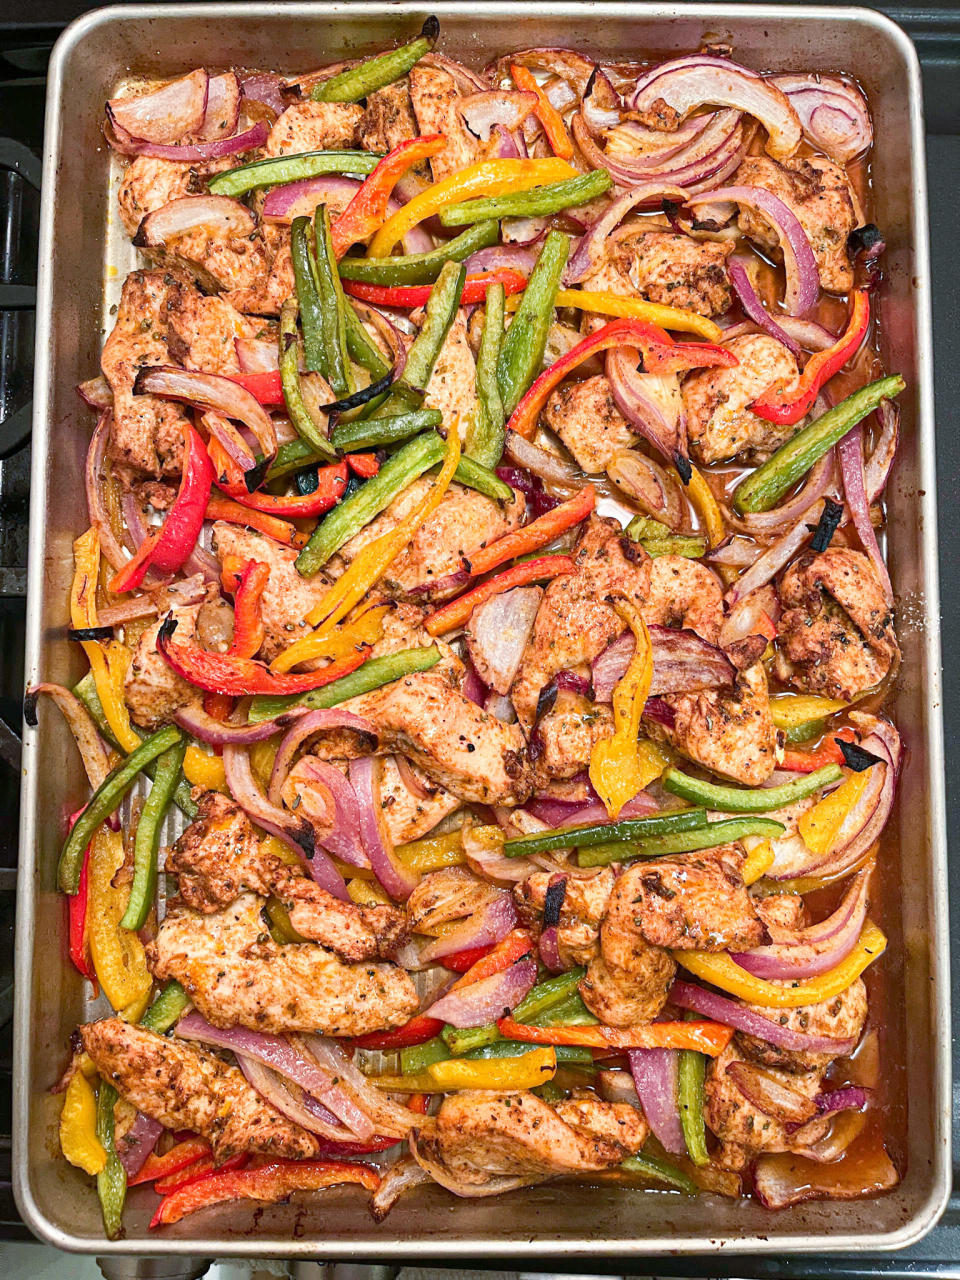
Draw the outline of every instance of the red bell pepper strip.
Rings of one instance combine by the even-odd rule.
[[[137,1174],[128,1179],[128,1185],[137,1185],[165,1177],[183,1170],[211,1153],[210,1144],[206,1139],[193,1135],[182,1140],[162,1156],[151,1153]]]
[[[546,579],[573,572],[576,566],[570,556],[549,555],[515,565],[441,607],[428,617],[425,622],[426,630],[433,636],[441,635],[465,624],[478,606],[490,598],[507,590],[541,579]]]
[[[466,972],[479,960],[491,952],[493,948],[493,944],[483,946],[468,948],[443,958],[443,967],[462,974]]]
[[[587,483],[576,495],[523,527],[487,545],[462,563],[471,576],[480,576],[510,560],[545,546],[566,530],[586,519],[595,508],[596,492],[593,485]]]
[[[331,237],[334,254],[338,261],[354,243],[370,238],[386,221],[391,193],[398,180],[413,166],[444,150],[447,144],[446,138],[438,133],[403,142],[389,151],[365,180],[348,205],[331,227]]]
[[[261,611],[261,599],[269,579],[270,569],[268,564],[251,559],[247,562],[235,595],[234,610],[234,635],[227,653],[243,658],[253,658],[261,646],[265,635]]]
[[[498,1020],[498,1028],[505,1038],[540,1044],[583,1046],[593,1048],[668,1048],[693,1050],[714,1057],[720,1054],[732,1038],[733,1029],[714,1022],[660,1022],[630,1027],[612,1027],[599,1025],[538,1027],[520,1023],[509,1017]]]
[[[229,1172],[217,1172],[166,1197],[159,1206],[150,1224],[151,1228],[171,1224],[200,1209],[228,1201],[247,1199],[276,1203],[298,1190],[313,1190],[344,1183],[357,1183],[374,1192],[379,1185],[381,1176],[371,1166],[346,1162],[285,1160],[271,1162],[255,1168]]]
[[[347,465],[344,460],[318,469],[318,485],[314,491],[305,495],[274,495],[266,493],[250,493],[241,485],[235,485],[217,478],[216,485],[234,501],[247,509],[278,517],[302,518],[315,516],[325,513],[339,501],[345,490],[347,482]]]
[[[214,479],[214,469],[202,439],[191,424],[183,422],[184,448],[182,478],[177,496],[162,526],[148,534],[134,557],[117,572],[109,584],[109,589],[117,594],[130,591],[141,585],[148,569],[152,567],[169,574],[178,571],[193,551],[202,528],[211,487]]]
[[[579,365],[599,352],[620,347],[636,348],[641,354],[644,372],[662,374],[701,367],[735,367],[738,363],[736,356],[722,347],[708,343],[678,342],[658,326],[634,318],[620,318],[612,321],[572,348],[538,377],[520,401],[507,425],[526,439],[533,435],[540,413],[554,388]]]
[[[539,121],[550,146],[556,156],[570,161],[574,154],[573,143],[560,114],[553,106],[546,93],[528,68],[518,65],[511,65],[511,75],[518,89],[534,93],[537,97],[537,105],[534,109],[534,113]]]
[[[423,1093],[411,1094],[407,1101],[407,1109],[423,1115],[427,1114],[427,1109],[429,1102],[429,1096]]]
[[[853,730],[846,727],[829,734],[828,738],[812,751],[805,751],[790,749],[784,751],[781,768],[788,771],[811,773],[831,763],[845,765],[845,760],[836,740],[841,739],[848,742],[854,742],[856,736]]]
[[[210,520],[222,520],[229,523],[248,526],[254,528],[279,542],[289,546],[302,547],[308,539],[308,535],[300,533],[292,524],[268,513],[247,507],[233,499],[213,492],[207,503],[206,518]]]
[[[204,1156],[183,1169],[156,1180],[153,1189],[159,1196],[166,1196],[184,1187],[197,1182],[213,1172],[227,1172],[245,1167],[249,1158],[247,1153],[240,1153],[229,1158],[219,1166],[215,1166],[212,1155]]]
[[[847,328],[830,348],[811,355],[797,381],[790,386],[779,380],[766,390],[749,408],[757,415],[777,425],[794,425],[809,411],[822,387],[855,355],[866,335],[870,318],[869,293],[864,290],[856,290],[851,296],[851,306]]]
[[[350,1046],[355,1048],[393,1050],[421,1044],[437,1035],[444,1025],[444,1021],[421,1014],[414,1017],[404,1025],[389,1031],[369,1033],[349,1040]]]
[[[260,404],[268,407],[283,406],[285,402],[282,388],[280,371],[279,369],[250,373],[240,373],[224,375],[251,393]]]
[[[98,981],[89,955],[86,937],[86,924],[89,896],[89,868],[90,848],[89,844],[83,855],[77,894],[68,897],[68,923],[69,955],[72,962],[81,975],[92,982]]]
[[[433,285],[388,287],[347,280],[343,282],[344,292],[375,306],[391,306],[405,309],[425,306]],[[493,283],[501,283],[507,295],[520,292],[526,287],[527,279],[522,273],[510,268],[500,268],[467,277],[460,301],[462,306],[484,302],[487,291]]]
[[[161,625],[155,645],[171,668],[191,684],[206,691],[238,697],[260,694],[281,695],[301,693],[327,684],[353,671],[366,660],[371,646],[364,646],[317,671],[301,673],[276,673],[264,664],[254,659],[206,651],[197,646],[177,643],[172,638],[177,625],[175,618],[167,617]]]
[[[375,453],[355,453],[345,455],[344,459],[353,473],[359,478],[368,479],[379,473],[380,463]]]
[[[508,968],[522,957],[531,953],[534,949],[533,940],[528,932],[522,929],[514,929],[498,943],[486,950],[486,954],[476,960],[452,986],[450,990],[462,989]],[[445,967],[450,967],[448,957],[442,961]]]
[[[317,1153],[319,1157],[337,1159],[341,1158],[348,1159],[360,1155],[379,1153],[397,1145],[402,1140],[396,1137],[386,1136],[372,1139],[366,1142],[337,1142],[317,1138]]]

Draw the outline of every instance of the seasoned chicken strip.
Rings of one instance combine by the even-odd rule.
[[[337,899],[319,885],[263,847],[262,842],[243,810],[236,803],[217,792],[207,792],[200,800],[197,819],[178,837],[167,859],[166,870],[178,877],[181,897],[189,907],[204,914],[215,913],[249,890],[264,896],[274,895],[288,910],[291,923],[298,933],[332,951],[343,961],[355,962],[391,957],[407,938],[403,911],[390,905],[362,906]]]
[[[276,119],[264,146],[264,157],[275,157],[319,150],[343,149],[352,147],[356,130],[363,116],[363,108],[353,103],[315,102],[308,98],[292,104]]]
[[[416,1011],[419,1001],[413,984],[404,969],[385,963],[341,964],[331,953],[315,943],[277,945],[262,920],[263,899],[248,892],[219,913],[203,915],[178,906],[171,909],[147,951],[149,968],[159,980],[177,978],[208,1022],[219,1027],[243,1026],[263,1032],[315,1031],[336,1036],[355,1036],[400,1025]]]
[[[837,546],[812,557],[807,554],[791,565],[783,575],[779,591],[785,610],[779,621],[775,673],[778,679],[801,689],[848,701],[883,680],[900,663],[900,652],[893,625],[893,615],[869,558],[863,553]]]
[[[384,758],[380,792],[381,811],[393,844],[398,845],[419,839],[431,831],[443,819],[461,807],[461,799],[436,783],[419,767],[406,760],[406,772],[415,778],[420,790],[417,794],[407,786],[398,766],[395,755]]]
[[[568,876],[557,926],[558,953],[565,966],[586,965],[598,952],[600,924],[616,879],[612,867],[598,868],[595,875]],[[521,919],[532,925],[538,925],[545,905],[547,891],[555,873],[547,871],[534,873],[514,887],[513,894]]]
[[[193,164],[144,156],[139,156],[132,160],[123,174],[118,190],[118,200],[123,226],[131,238],[135,235],[143,218],[148,214],[183,196],[201,194],[206,190],[208,180],[216,174],[235,167],[238,162],[237,157],[226,157],[216,160]]]
[[[356,129],[356,138],[360,148],[375,153],[386,153],[403,142],[417,138],[419,130],[413,112],[409,81],[406,76],[394,83],[367,95],[365,111]]]
[[[240,1070],[194,1044],[158,1034],[115,1017],[83,1025],[79,1030],[84,1048],[105,1080],[111,1081],[123,1099],[170,1130],[190,1130],[209,1140],[217,1165],[240,1152],[256,1152],[276,1158],[310,1158],[320,1154],[316,1137],[278,1112],[249,1085]]]
[[[615,1103],[604,1101],[592,1093],[582,1091],[556,1103],[554,1107],[557,1115],[567,1124],[581,1133],[607,1141],[621,1148],[628,1154],[635,1154],[640,1151],[649,1135],[649,1127],[641,1111],[628,1103]]]
[[[783,1009],[746,1005],[748,1009],[774,1022],[779,1026],[804,1034],[840,1040],[859,1039],[864,1027],[868,1010],[866,986],[858,977],[851,985],[838,995],[811,1005]],[[787,1050],[738,1031],[734,1039],[739,1051],[745,1057],[762,1065],[793,1073],[824,1070],[838,1055],[834,1053]]]
[[[647,944],[637,933],[626,967],[608,963],[601,953],[591,960],[578,988],[585,1005],[604,1025],[619,1026],[641,1025],[653,1021],[663,1008],[676,971],[676,964],[669,952]]]
[[[560,690],[553,708],[544,714],[537,724],[532,746],[536,753],[538,783],[572,778],[588,767],[593,747],[599,741],[613,734],[613,716],[611,707],[605,704],[591,703],[585,696],[566,690]]]
[[[789,350],[774,338],[764,334],[747,334],[730,340],[725,347],[740,361],[736,367],[707,369],[690,375],[683,381],[682,396],[691,453],[696,462],[706,464],[730,460],[746,453],[770,453],[794,433],[796,427],[775,425],[753,413],[749,406],[779,379],[791,386],[799,374],[797,362]]]
[[[157,635],[164,619],[160,619],[145,630],[138,640],[124,680],[124,698],[136,723],[151,730],[171,721],[174,713],[183,707],[199,705],[201,698],[200,691],[176,673],[165,660],[156,647]],[[194,639],[201,605],[194,605],[171,611],[177,625],[177,638],[187,644]]]
[[[166,311],[168,327],[168,347],[171,357],[185,368],[215,374],[233,374],[241,371],[236,352],[235,338],[254,338],[263,326],[238,312],[223,297],[202,295],[195,289],[183,289],[171,300]]]
[[[691,310],[707,316],[719,315],[728,310],[733,300],[725,263],[733,248],[730,242],[695,241],[686,235],[629,226],[610,237],[607,256],[601,265],[583,280],[583,289],[637,296],[644,300]]]
[[[444,432],[457,423],[462,442],[466,441],[475,421],[478,407],[476,387],[476,366],[473,352],[469,344],[465,311],[460,308],[444,340],[427,385],[422,407],[441,411]]]
[[[446,148],[430,159],[434,183],[458,172],[478,159],[480,148],[478,140],[466,127],[457,108],[459,96],[454,78],[441,68],[425,64],[421,61],[411,69],[409,77],[410,97],[420,135],[442,134],[447,140]]]
[[[579,382],[566,382],[552,393],[542,413],[542,421],[558,435],[583,470],[590,474],[602,473],[615,454],[634,445],[638,438],[616,407],[609,382],[605,376],[598,375]]]
[[[691,629],[711,644],[717,645],[723,621],[723,587],[715,573],[705,565],[682,556],[669,554],[655,557],[651,567],[649,593],[640,610],[645,622],[650,625]]]

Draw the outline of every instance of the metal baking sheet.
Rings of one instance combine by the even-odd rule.
[[[73,389],[97,365],[105,284],[112,266],[110,156],[97,131],[103,102],[128,74],[175,75],[197,65],[277,66],[293,72],[376,49],[416,30],[429,11],[441,17],[445,51],[478,65],[511,48],[565,43],[607,60],[690,50],[707,34],[729,36],[742,61],[764,69],[853,70],[869,93],[878,135],[873,161],[875,211],[888,243],[881,324],[884,363],[906,375],[903,442],[888,499],[895,536],[891,559],[905,659],[894,712],[910,749],[899,800],[899,892],[890,895],[880,921],[891,939],[884,989],[890,1007],[909,1011],[909,1035],[886,1037],[887,1064],[902,1069],[910,1102],[906,1177],[896,1192],[876,1200],[810,1204],[772,1215],[755,1203],[554,1183],[494,1200],[455,1201],[439,1188],[425,1188],[399,1203],[383,1226],[375,1227],[360,1197],[345,1188],[308,1201],[257,1209],[234,1205],[185,1220],[159,1237],[147,1232],[150,1192],[131,1192],[124,1240],[104,1242],[95,1194],[86,1179],[59,1159],[55,1134],[59,1103],[46,1092],[64,1058],[69,1031],[90,1012],[63,954],[63,908],[53,880],[63,815],[84,797],[83,777],[66,729],[51,716],[25,735],[17,952],[14,1171],[19,1208],[34,1232],[62,1248],[98,1252],[351,1258],[644,1256],[662,1253],[840,1251],[898,1248],[918,1240],[940,1215],[949,1193],[949,1014],[929,296],[922,114],[917,56],[904,32],[874,11],[841,8],[578,3],[475,3],[468,8],[448,1],[426,9],[406,3],[161,5],[100,10],[80,19],[61,37],[50,65],[41,240],[26,679],[75,680],[81,670],[63,629],[74,535],[84,524],[82,469],[90,423]]]

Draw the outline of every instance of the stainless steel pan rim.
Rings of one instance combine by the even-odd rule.
[[[777,28],[798,23],[854,26],[885,41],[902,63],[907,85],[907,142],[915,176],[910,201],[913,260],[910,294],[916,367],[912,380],[919,446],[916,472],[917,548],[924,567],[916,590],[923,599],[923,633],[917,637],[923,704],[922,750],[926,765],[921,788],[929,835],[931,892],[926,923],[905,936],[904,959],[922,954],[935,993],[929,1012],[932,1063],[927,1191],[901,1222],[879,1232],[824,1229],[821,1206],[814,1204],[767,1216],[768,1230],[718,1235],[670,1230],[673,1204],[668,1197],[647,1197],[659,1226],[634,1236],[598,1237],[586,1220],[578,1237],[550,1227],[535,1195],[526,1230],[500,1240],[497,1229],[459,1235],[391,1234],[390,1222],[332,1240],[321,1232],[265,1238],[259,1234],[206,1237],[170,1234],[109,1241],[60,1226],[38,1202],[32,1179],[30,1109],[36,1090],[30,1032],[37,1010],[37,905],[42,886],[37,849],[41,834],[40,769],[44,745],[38,732],[25,726],[17,909],[13,1147],[14,1191],[23,1220],[38,1237],[63,1250],[91,1253],[261,1256],[405,1259],[425,1255],[452,1259],[508,1253],[520,1257],[650,1255],[665,1253],[894,1250],[916,1243],[934,1224],[947,1204],[950,1186],[950,1031],[945,822],[942,739],[933,408],[924,144],[919,66],[911,40],[890,19],[869,9],[814,6],[625,3],[621,0],[547,0],[521,8],[521,14],[581,23],[698,21],[706,31],[714,24],[768,27],[773,51]],[[186,20],[261,21],[266,33],[273,22],[418,18],[431,11],[453,23],[465,15],[457,0],[423,4],[358,1],[354,3],[250,3],[137,5],[106,7],[79,18],[58,39],[49,67],[40,241],[26,657],[26,682],[37,680],[45,654],[43,585],[70,542],[47,538],[54,379],[63,375],[50,363],[56,299],[56,193],[61,162],[60,124],[72,105],[65,71],[82,43],[120,23],[143,23],[145,57],[157,46],[157,35]],[[469,11],[478,24],[518,18],[516,1],[476,0]],[[460,1207],[443,1204],[434,1217],[446,1219]],[[64,1169],[63,1196],[77,1194]],[[795,1229],[777,1230],[788,1219]]]

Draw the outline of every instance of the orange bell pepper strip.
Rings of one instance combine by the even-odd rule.
[[[206,1139],[198,1136],[192,1136],[183,1140],[161,1156],[151,1153],[137,1174],[128,1179],[128,1185],[137,1185],[163,1178],[183,1170],[211,1153],[210,1144]]]
[[[345,1183],[356,1183],[374,1192],[380,1184],[380,1175],[370,1165],[337,1161],[308,1161],[284,1160],[268,1163],[256,1168],[229,1172],[217,1172],[166,1197],[159,1206],[150,1224],[151,1228],[175,1223],[197,1210],[229,1201],[244,1199],[273,1203],[283,1200],[297,1190],[314,1190]]]
[[[256,529],[282,544],[299,548],[306,544],[309,535],[300,533],[293,524],[276,516],[249,507],[221,494],[210,494],[205,517],[210,520],[219,520]]]
[[[867,333],[870,319],[869,294],[864,290],[857,290],[851,296],[850,313],[847,328],[830,348],[811,355],[797,381],[792,385],[786,385],[781,379],[770,387],[749,407],[757,415],[777,425],[794,425],[811,409],[821,388],[856,354]]]
[[[524,956],[535,950],[533,940],[528,932],[522,929],[515,929],[491,948],[462,974],[449,990],[462,989],[508,968]],[[442,962],[445,967],[449,967],[448,962],[451,957],[447,957]]]
[[[724,1051],[733,1035],[733,1029],[712,1021],[690,1022],[668,1021],[630,1027],[612,1027],[600,1025],[539,1027],[517,1022],[510,1017],[498,1020],[498,1029],[504,1038],[545,1045],[570,1045],[601,1049],[662,1048],[691,1050],[715,1057]]]
[[[386,219],[391,195],[395,184],[411,167],[443,151],[447,145],[447,139],[441,134],[433,134],[402,142],[392,149],[378,164],[365,180],[346,208],[331,226],[331,236],[334,255],[338,261],[354,243],[367,239],[376,232]]]
[[[240,373],[224,375],[251,393],[258,402],[267,407],[281,406],[285,404],[280,371],[276,369],[252,373]]]
[[[245,1167],[249,1160],[248,1154],[243,1152],[229,1158],[219,1166],[215,1165],[212,1155],[204,1156],[182,1169],[157,1179],[152,1189],[160,1196],[166,1196],[184,1187],[197,1182],[214,1172],[227,1172]]]
[[[573,142],[560,114],[553,106],[545,92],[528,68],[513,64],[510,69],[512,78],[518,89],[534,93],[538,99],[534,112],[555,155],[566,160],[572,159],[574,152]]]
[[[234,610],[234,636],[227,653],[244,658],[252,658],[261,647],[264,637],[264,626],[261,613],[261,599],[269,580],[270,569],[267,563],[252,559],[247,562],[235,595]]]
[[[786,770],[797,772],[810,773],[832,763],[844,766],[845,760],[836,739],[853,742],[856,736],[851,728],[845,727],[836,732],[832,732],[815,750],[807,751],[792,749],[785,749],[780,767]]]
[[[332,662],[319,671],[300,673],[276,673],[266,665],[254,659],[210,652],[193,645],[181,644],[172,639],[177,623],[171,616],[164,621],[157,636],[156,647],[171,668],[194,686],[207,691],[237,697],[259,694],[281,695],[302,693],[320,687],[348,674],[364,662],[370,651],[370,646],[365,646]]]
[[[411,1094],[407,1101],[407,1109],[421,1115],[426,1115],[429,1101],[428,1095],[423,1093]]]
[[[481,548],[468,560],[464,559],[463,565],[472,576],[480,576],[510,560],[537,550],[551,542],[560,534],[587,518],[594,509],[596,502],[596,491],[593,485],[587,483],[576,495],[527,525]]]
[[[427,618],[424,625],[430,635],[439,636],[465,624],[478,606],[494,596],[510,589],[541,579],[551,578],[573,572],[576,566],[570,557],[557,555],[541,557],[515,565],[437,610]]]
[[[414,308],[426,305],[433,285],[388,287],[347,280],[343,282],[344,293],[377,306],[391,306],[399,308]],[[488,287],[495,283],[501,283],[507,295],[519,293],[526,287],[527,277],[520,272],[510,268],[498,268],[493,270],[467,276],[460,301],[461,306],[485,302]]]
[[[540,413],[552,392],[566,376],[586,360],[599,352],[622,347],[636,348],[640,354],[644,372],[662,374],[702,367],[735,367],[738,363],[736,356],[724,348],[711,343],[676,342],[666,331],[648,322],[630,318],[619,318],[610,322],[572,348],[537,378],[518,404],[507,425],[508,430],[512,430],[529,439],[534,433]]]

